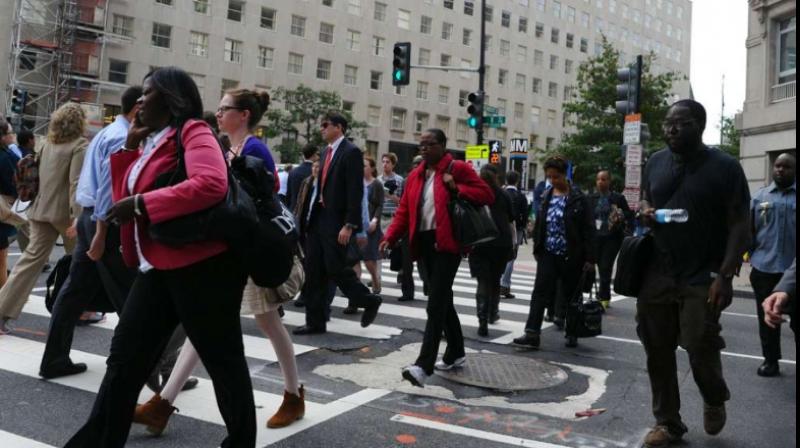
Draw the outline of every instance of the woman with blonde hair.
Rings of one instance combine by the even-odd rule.
[[[38,160],[39,178],[38,192],[26,213],[30,222],[30,243],[13,268],[5,285],[0,290],[0,335],[13,331],[8,322],[18,318],[59,236],[63,239],[65,252],[72,253],[75,242],[75,221],[81,210],[75,199],[76,190],[88,141],[84,136],[86,127],[86,117],[82,108],[77,103],[65,103],[52,114],[46,140],[35,152]],[[71,364],[62,375],[84,372],[87,366],[81,364]]]

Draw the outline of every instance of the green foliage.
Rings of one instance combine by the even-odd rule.
[[[720,149],[737,159],[739,159],[740,153],[740,131],[736,129],[733,117],[724,117],[722,120],[722,131],[721,129],[722,140],[720,143]]]
[[[342,110],[342,100],[338,92],[324,91],[317,91],[301,84],[295,89],[277,88],[270,93],[273,101],[282,103],[282,108],[273,107],[267,113],[267,125],[266,134],[268,138],[282,137],[283,141],[273,148],[281,153],[281,161],[285,163],[293,163],[300,159],[301,148],[307,143],[311,143],[319,147],[325,146],[319,131],[320,117],[328,111],[333,110],[339,111],[347,118],[350,128],[347,136],[358,138],[364,138],[366,134],[367,123],[354,120],[350,113]],[[298,141],[287,139],[287,132],[297,132]]]
[[[577,128],[577,133],[565,135],[558,146],[545,151],[544,158],[559,153],[572,161],[575,167],[574,180],[581,188],[589,189],[593,185],[596,172],[601,169],[610,170],[615,187],[621,186],[624,179],[624,158],[621,150],[623,117],[615,112],[617,69],[633,61],[620,61],[620,53],[604,38],[602,53],[582,63],[578,69],[576,94],[563,107],[570,124]],[[654,74],[650,70],[657,56],[651,53],[644,57],[640,105],[644,123],[648,124],[651,137],[646,146],[646,152],[664,147],[664,140],[661,126],[670,103],[670,94],[674,83],[684,77],[674,72]]]

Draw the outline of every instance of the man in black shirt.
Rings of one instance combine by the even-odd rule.
[[[726,423],[725,402],[731,397],[722,374],[721,353],[726,344],[721,336],[720,314],[732,301],[732,279],[738,270],[749,240],[749,190],[743,170],[737,161],[723,152],[706,147],[701,141],[707,118],[703,106],[693,100],[681,100],[671,106],[664,121],[664,133],[669,147],[654,154],[648,162],[644,173],[642,214],[645,222],[653,228],[654,252],[646,272],[637,306],[638,334],[645,348],[653,398],[652,404],[656,425],[645,438],[645,447],[661,447],[679,441],[687,429],[680,417],[680,401],[675,350],[679,344],[687,350],[693,374],[704,400],[704,430],[711,435],[717,435]],[[655,224],[655,209],[686,209],[689,216],[687,223]]]

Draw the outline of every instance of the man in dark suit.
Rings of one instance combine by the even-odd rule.
[[[293,330],[295,335],[317,334],[326,332],[326,291],[331,279],[349,299],[352,305],[365,309],[361,319],[361,327],[368,327],[374,320],[382,301],[380,296],[373,294],[362,284],[352,268],[352,263],[347,262],[350,253],[358,253],[352,237],[362,226],[363,168],[363,156],[360,150],[345,138],[348,122],[340,113],[330,112],[322,117],[321,128],[322,137],[328,144],[321,156],[321,166],[309,211],[306,247],[306,307],[306,325]]]
[[[312,164],[318,157],[318,149],[316,145],[309,143],[302,150],[304,159],[303,163],[297,166],[289,173],[287,189],[286,193],[289,210],[294,210],[302,182],[312,174]]]

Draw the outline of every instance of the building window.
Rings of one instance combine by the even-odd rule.
[[[113,15],[112,29],[112,33],[128,37],[132,37],[133,31],[134,20],[132,17],[116,14]]]
[[[275,30],[276,15],[276,11],[270,8],[262,7],[261,10],[260,27],[270,30]]]
[[[570,33],[567,33],[566,36],[566,47],[571,49],[572,48],[574,47],[574,35]]]
[[[419,133],[425,131],[428,127],[429,118],[429,114],[421,112],[415,112],[414,132]]]
[[[379,71],[371,71],[370,78],[370,89],[375,90],[380,90],[382,85],[382,79],[383,73]]]
[[[484,10],[485,14],[485,20],[488,24],[493,22],[493,7],[490,5],[486,5]]]
[[[244,12],[244,8],[245,2],[238,0],[229,0],[228,7],[227,18],[232,21],[239,22],[243,22]]]
[[[465,0],[464,5],[464,14],[470,16],[474,15],[474,1],[470,0]]]
[[[271,69],[273,68],[274,58],[274,49],[262,46],[258,46],[258,56],[257,60],[259,68]]]
[[[370,126],[380,126],[381,107],[369,105],[368,108],[368,112],[367,121]]]
[[[519,62],[523,62],[523,63],[527,61],[527,47],[526,47],[522,45],[518,45],[517,57],[517,61]]]
[[[463,29],[462,44],[466,46],[471,46],[472,42],[472,34],[473,36],[472,30],[468,29],[464,28],[466,29]]]
[[[544,54],[543,52],[539,50],[535,50],[534,55],[534,65],[537,66],[542,66],[543,64],[543,60]]]
[[[209,14],[210,10],[210,7],[209,0],[193,0],[194,11],[201,14]]]
[[[589,28],[590,24],[590,14],[586,12],[582,12],[581,17],[581,25],[585,28]]]
[[[467,105],[468,101],[468,96],[470,92],[465,90],[460,90],[459,92],[459,96],[458,100],[459,102],[459,106],[465,107]]]
[[[554,127],[556,123],[557,113],[555,110],[549,109],[547,112],[547,125],[550,127]]]
[[[559,59],[557,55],[550,55],[550,62],[549,66],[550,70],[556,70],[558,66]]]
[[[452,10],[454,9],[454,0],[443,0],[444,8]]]
[[[171,42],[171,26],[154,22],[152,27],[151,44],[154,46],[164,48],[170,48]]]
[[[334,37],[334,25],[327,23],[322,22],[320,24],[319,37],[319,41],[325,43],[332,44]]]
[[[377,155],[379,150],[379,143],[380,142],[367,140],[366,143],[366,155],[367,155],[373,159],[377,159]]]
[[[349,14],[361,16],[361,0],[348,0],[347,10]]]
[[[427,101],[428,99],[428,86],[429,86],[428,82],[418,81],[417,84],[416,94],[416,98],[419,100]]]
[[[506,40],[501,40],[500,43],[500,55],[506,57],[510,56],[510,41]]]
[[[557,98],[558,94],[558,84],[554,82],[550,82],[549,84],[548,91],[548,96],[551,98]]]
[[[296,15],[292,15],[292,19],[290,33],[295,36],[304,37],[305,35],[306,18]]]
[[[457,123],[457,131],[456,129],[457,140],[462,141],[467,141],[469,134],[469,129],[467,124],[465,120],[458,120]]]
[[[441,39],[449,41],[450,39],[451,41],[453,29],[453,24],[447,22],[443,22],[442,27]]]
[[[345,65],[344,78],[344,84],[352,86],[356,86],[357,84],[358,67],[349,65]]]
[[[322,0],[322,4],[323,6],[332,7],[334,6],[334,1],[332,0]]]
[[[326,60],[318,59],[316,74],[317,79],[326,80],[330,80],[332,62]]]
[[[778,83],[781,84],[796,81],[796,17],[792,17],[782,21],[778,25],[779,32],[777,45],[778,55]]]
[[[568,22],[574,24],[576,20],[576,9],[573,7],[569,6],[567,9],[567,18]]]
[[[449,134],[450,126],[450,118],[445,116],[437,116],[436,119],[436,128],[443,130],[445,134]]]
[[[394,94],[398,96],[406,96],[407,90],[406,86],[402,86],[398,85],[399,86],[395,86],[395,90]]]
[[[568,59],[565,59],[564,64],[565,70],[565,74],[572,74],[573,70],[573,61]]]
[[[440,65],[444,67],[451,66],[451,63],[452,59],[450,55],[446,54],[441,54],[440,59]]]
[[[542,88],[542,80],[539,78],[533,78],[532,81],[532,92],[535,94],[541,94]]]
[[[518,74],[520,73],[516,74],[515,83],[515,88],[519,89],[524,91],[526,87],[526,75],[524,74]]]
[[[421,48],[420,47],[418,54],[418,65],[430,65],[431,51],[427,49]]]
[[[531,109],[531,124],[536,125],[540,123],[541,108],[537,106],[532,106]]]
[[[411,15],[410,11],[400,9],[398,11],[397,26],[402,29],[408,30],[410,29]]]
[[[394,108],[392,110],[391,125],[391,129],[399,130],[403,130],[405,128],[405,124],[407,112],[404,109]]]
[[[224,96],[228,91],[232,90],[237,89],[239,85],[239,81],[235,80],[225,79],[223,78],[221,82],[221,90],[220,97]]]
[[[288,64],[288,72],[292,74],[302,75],[303,71],[303,55],[295,53],[289,53]]]
[[[498,97],[497,102],[497,110],[499,115],[505,116],[507,111],[507,100]]]
[[[433,19],[430,17],[426,16],[422,16],[421,18],[420,27],[420,33],[425,34],[431,34],[432,32],[432,23]]]
[[[535,26],[535,37],[538,38],[542,38],[544,34],[544,24],[542,23],[537,22]]]
[[[438,102],[441,104],[447,104],[449,101],[449,94],[450,88],[446,86],[439,86],[438,93]]]
[[[108,81],[114,82],[122,84],[127,84],[127,79],[129,62],[113,59],[109,59],[109,64]]]
[[[588,40],[585,38],[581,38],[580,43],[580,52],[585,53],[587,53],[588,49]]]
[[[386,20],[387,10],[387,5],[379,2],[375,2],[374,14],[373,16],[375,21],[383,22]]]
[[[561,3],[558,1],[553,1],[552,6],[552,12],[554,17],[560,19],[561,17]]]
[[[555,44],[558,44],[560,39],[560,33],[559,29],[555,28],[551,28],[551,42]]]
[[[207,57],[208,53],[209,39],[209,34],[194,31],[190,31],[190,54],[194,56]]]
[[[524,117],[524,104],[522,103],[515,103],[514,106],[514,118],[517,120],[522,120]]]
[[[348,50],[356,51],[360,51],[360,39],[361,33],[357,31],[353,30],[347,30],[347,37],[346,42]]]
[[[243,43],[240,41],[229,39],[225,39],[224,58],[225,61],[238,64],[241,63],[242,53],[242,47]]]
[[[504,69],[499,69],[498,74],[498,85],[503,86],[507,85],[508,79],[508,71]]]
[[[168,6],[172,6],[172,0],[156,0],[155,2],[158,4],[166,5]]]
[[[385,38],[380,37],[376,36],[373,36],[373,54],[376,56],[384,56],[385,52]]]
[[[502,11],[501,16],[501,26],[506,28],[510,28],[511,18],[511,13],[508,11]]]

